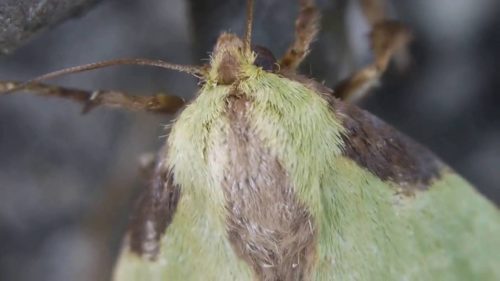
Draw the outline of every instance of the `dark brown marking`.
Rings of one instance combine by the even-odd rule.
[[[445,167],[441,160],[426,148],[384,122],[370,113],[356,106],[342,101],[332,96],[333,91],[322,84],[302,76],[291,73],[287,73],[285,77],[301,83],[320,95],[328,101],[334,114],[341,120],[347,132],[342,137],[345,145],[344,150],[344,155],[355,161],[359,165],[385,181],[390,181],[398,184],[402,188],[401,192],[411,194],[415,190],[426,190],[434,179],[439,178],[441,172]]]
[[[427,189],[432,180],[438,178],[443,165],[441,161],[427,149],[371,114],[352,105],[334,100],[332,105],[336,112],[343,122],[343,124],[347,131],[343,137],[344,145],[344,154],[383,180],[388,180],[396,183],[404,189],[401,191],[410,192],[415,189],[422,190]]]
[[[262,142],[251,129],[246,116],[247,109],[252,103],[244,97],[235,95],[229,98],[227,113],[231,124],[227,139],[229,158],[223,183],[228,213],[227,222],[229,239],[236,253],[251,266],[257,280],[275,281],[282,280],[311,280],[311,271],[316,259],[316,251],[315,247],[316,231],[313,219],[307,208],[297,198],[285,170],[270,150],[264,147]]]
[[[255,65],[259,67],[263,67],[261,68],[266,71],[273,72],[277,70],[278,68],[277,60],[276,59],[272,52],[268,49],[264,47],[257,45],[252,46],[252,51],[257,55],[253,65]]]
[[[163,161],[160,161],[157,166],[151,183],[142,193],[139,199],[134,213],[130,222],[128,231],[130,247],[131,251],[147,259],[154,260],[157,256],[160,250],[160,246],[159,242],[173,218],[180,196],[180,188],[173,183],[173,177],[170,171],[165,168]]]

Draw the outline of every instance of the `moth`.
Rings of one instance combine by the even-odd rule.
[[[253,1],[247,0],[246,32],[242,38],[230,33],[222,33],[218,39],[208,64],[201,66],[180,66],[157,60],[123,59],[96,63],[53,72],[24,83],[0,82],[4,95],[21,89],[48,96],[58,96],[84,102],[86,111],[100,105],[123,107],[127,109],[172,113],[183,107],[173,122],[164,148],[159,152],[151,183],[143,192],[132,215],[113,277],[114,280],[455,280],[500,280],[500,215],[497,207],[484,198],[467,182],[428,150],[369,113],[357,107],[354,102],[374,86],[394,55],[410,38],[408,30],[397,22],[373,16],[372,45],[375,61],[332,89],[296,72],[298,67],[309,51],[309,46],[317,34],[319,14],[312,0],[299,0],[300,12],[296,22],[296,39],[279,61],[266,48],[251,45]],[[43,80],[59,76],[119,64],[149,65],[186,72],[200,78],[200,89],[195,99],[184,107],[181,99],[171,96],[138,97],[115,91],[88,92],[42,84]]]

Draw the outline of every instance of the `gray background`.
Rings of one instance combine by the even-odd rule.
[[[110,272],[133,199],[146,180],[141,177],[138,160],[143,153],[155,151],[165,139],[163,126],[169,123],[169,117],[99,108],[84,116],[80,115],[81,106],[68,101],[19,94],[0,98],[0,280],[106,280]],[[394,1],[391,11],[414,29],[416,40],[411,47],[412,63],[405,73],[391,71],[384,77],[382,86],[361,105],[429,147],[494,201],[500,203],[500,96],[497,90],[500,86],[500,5],[498,0],[408,0]],[[201,58],[206,58],[220,31],[242,32],[245,1],[211,0],[202,1],[160,0],[104,0],[93,6],[87,6],[91,1],[59,1],[60,5],[50,6],[52,1],[0,1],[0,49],[11,53],[0,57],[0,79],[27,79],[59,68],[118,57],[138,57],[159,58],[178,63],[199,63]],[[301,72],[331,85],[371,59],[366,40],[367,27],[354,1],[322,0],[320,4],[323,14],[323,30]],[[58,79],[55,83],[87,89],[122,89],[138,94],[149,94],[162,89],[189,99],[196,92],[196,81],[188,76],[168,71],[137,67],[118,67]],[[275,0],[257,2],[254,43],[269,47],[279,58],[293,37],[293,23],[297,8],[295,1]],[[47,8],[40,21],[26,29],[15,29],[9,20],[25,16],[35,4]],[[66,17],[73,18],[49,30],[45,27]],[[24,13],[13,13],[16,3],[22,3]],[[46,30],[25,41],[38,28]],[[80,5],[88,10],[85,14]]]

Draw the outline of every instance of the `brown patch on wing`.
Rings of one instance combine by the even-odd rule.
[[[222,184],[226,199],[228,237],[237,255],[252,267],[257,280],[310,280],[312,268],[316,259],[316,232],[313,219],[306,206],[298,200],[285,169],[280,165],[279,161],[252,130],[246,116],[247,108],[251,105],[251,101],[241,96],[235,95],[228,99],[228,107],[227,111],[231,126],[227,138],[228,156],[228,161],[224,179]]]
[[[150,260],[154,260],[157,256],[160,250],[160,240],[173,218],[180,196],[180,188],[173,183],[173,177],[170,171],[164,167],[163,163],[161,160],[156,167],[152,181],[148,187],[142,192],[130,221],[128,228],[128,242],[131,251]]]
[[[437,157],[424,147],[371,114],[355,106],[333,100],[332,105],[337,114],[341,119],[347,131],[343,136],[343,140],[345,145],[344,150],[345,155],[383,180],[388,180],[399,184],[405,192],[411,192],[415,189],[423,190],[427,189],[432,180],[440,176],[440,171],[443,167],[442,163]]]
[[[370,171],[384,181],[391,181],[401,186],[404,193],[411,194],[415,190],[426,190],[433,179],[439,178],[440,172],[445,166],[432,152],[368,112],[354,105],[340,101],[332,95],[333,91],[326,86],[304,76],[286,72],[283,77],[299,82],[320,95],[328,101],[333,111],[342,122],[347,131],[343,137],[344,145],[344,155],[355,161],[360,166]]]

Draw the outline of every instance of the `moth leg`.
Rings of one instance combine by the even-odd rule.
[[[334,90],[334,95],[339,98],[351,102],[355,102],[363,97],[373,88],[378,85],[378,80],[388,67],[389,63],[396,53],[407,45],[411,39],[411,32],[406,26],[399,22],[390,20],[383,20],[374,24],[370,36],[372,50],[374,57],[374,61],[338,84]]]
[[[373,29],[376,24],[385,20],[389,18],[386,13],[387,7],[387,0],[360,0],[361,8],[363,14],[367,21],[371,27]],[[393,55],[391,59],[395,67],[399,70],[405,70],[408,66],[410,62],[410,56],[407,43],[405,46],[401,46]]]
[[[320,14],[314,4],[314,0],[299,0],[300,10],[299,14],[295,22],[295,39],[282,58],[279,63],[281,70],[295,70],[300,64],[309,52],[309,48],[312,41],[315,39],[319,29],[318,25],[319,25]]]
[[[408,56],[406,48],[405,48],[411,39],[411,31],[399,22],[388,20],[386,13],[386,0],[360,0],[361,8],[364,15],[368,23],[372,29],[370,36],[370,42],[374,57],[373,63],[359,70],[346,79],[340,82],[334,89],[334,95],[343,100],[354,102],[362,98],[368,94],[370,90],[378,85],[378,81],[381,76],[386,70],[390,61],[395,59],[400,65],[404,64]]]
[[[30,83],[26,84],[22,82],[10,81],[0,81],[0,95],[6,95],[11,94],[11,89],[16,89],[21,86],[21,90],[32,93],[36,95],[54,97],[59,97],[69,99],[83,104],[83,114],[98,106],[107,106],[111,107],[122,108],[133,111],[144,111],[158,113],[170,114],[174,113],[184,105],[184,101],[181,98],[163,93],[158,93],[153,96],[140,96],[130,95],[124,92],[112,90],[88,91],[56,86],[40,83]]]

